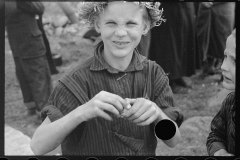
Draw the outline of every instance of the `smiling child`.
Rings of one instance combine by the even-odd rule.
[[[79,5],[79,17],[83,19],[86,23],[95,28],[97,32],[101,33],[102,42],[98,44],[95,50],[94,56],[63,77],[56,86],[49,99],[49,106],[42,110],[42,117],[44,121],[36,131],[31,142],[31,147],[34,153],[39,155],[47,153],[57,147],[61,144],[63,155],[93,155],[102,156],[146,155],[144,156],[155,155],[157,144],[157,139],[154,132],[155,125],[162,120],[167,120],[173,123],[176,131],[171,138],[162,140],[168,147],[175,147],[180,140],[181,136],[178,128],[183,121],[183,117],[178,108],[174,107],[173,102],[173,94],[169,84],[168,78],[161,67],[154,62],[147,60],[146,57],[140,55],[136,49],[141,39],[141,36],[146,34],[152,27],[160,25],[163,20],[161,17],[163,10],[159,10],[160,2],[135,2],[113,1],[111,2],[81,2]],[[146,79],[150,79],[151,85],[149,85],[146,94],[145,91]],[[161,126],[161,133],[168,130],[166,126]],[[150,66],[152,68],[149,73]]]

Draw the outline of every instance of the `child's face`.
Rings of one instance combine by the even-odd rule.
[[[236,72],[236,67],[235,63],[236,55],[236,44],[235,37],[232,35],[231,35],[227,38],[226,47],[226,48],[224,52],[224,60],[222,66],[221,66],[223,78],[223,87],[229,90],[235,90],[235,84],[236,80],[235,76]]]
[[[96,30],[101,33],[101,36],[104,43],[104,54],[107,58],[112,60],[122,58],[131,58],[134,48],[139,44],[142,35],[147,33],[148,27],[143,18],[144,13],[145,15],[145,10],[139,8],[139,6],[131,2],[116,1],[114,2],[110,2],[104,10],[97,19],[95,25]]]

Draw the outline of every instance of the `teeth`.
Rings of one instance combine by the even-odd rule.
[[[124,45],[128,43],[129,42],[115,42],[117,41],[113,42],[119,45]]]

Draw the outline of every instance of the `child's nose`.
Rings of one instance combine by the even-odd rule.
[[[124,27],[118,27],[115,32],[115,35],[120,36],[126,36],[127,34],[127,32]]]
[[[222,72],[223,71],[227,71],[228,70],[227,65],[227,60],[224,59],[222,64],[221,67]]]

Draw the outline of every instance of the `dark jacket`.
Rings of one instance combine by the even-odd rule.
[[[44,7],[42,3],[40,2],[21,2],[17,1],[17,2],[12,1],[10,2],[5,2],[5,24],[8,36],[9,43],[14,57],[29,58],[38,57],[44,55],[46,51],[42,36],[42,34],[38,27],[35,17],[37,15],[41,15],[44,11]]]
[[[235,117],[236,107],[235,96],[235,92],[230,92],[223,102],[220,110],[213,119],[211,123],[211,131],[208,136],[206,144],[208,153],[211,156],[213,156],[215,152],[221,149],[225,149],[227,152],[235,155],[235,122],[236,124]]]

